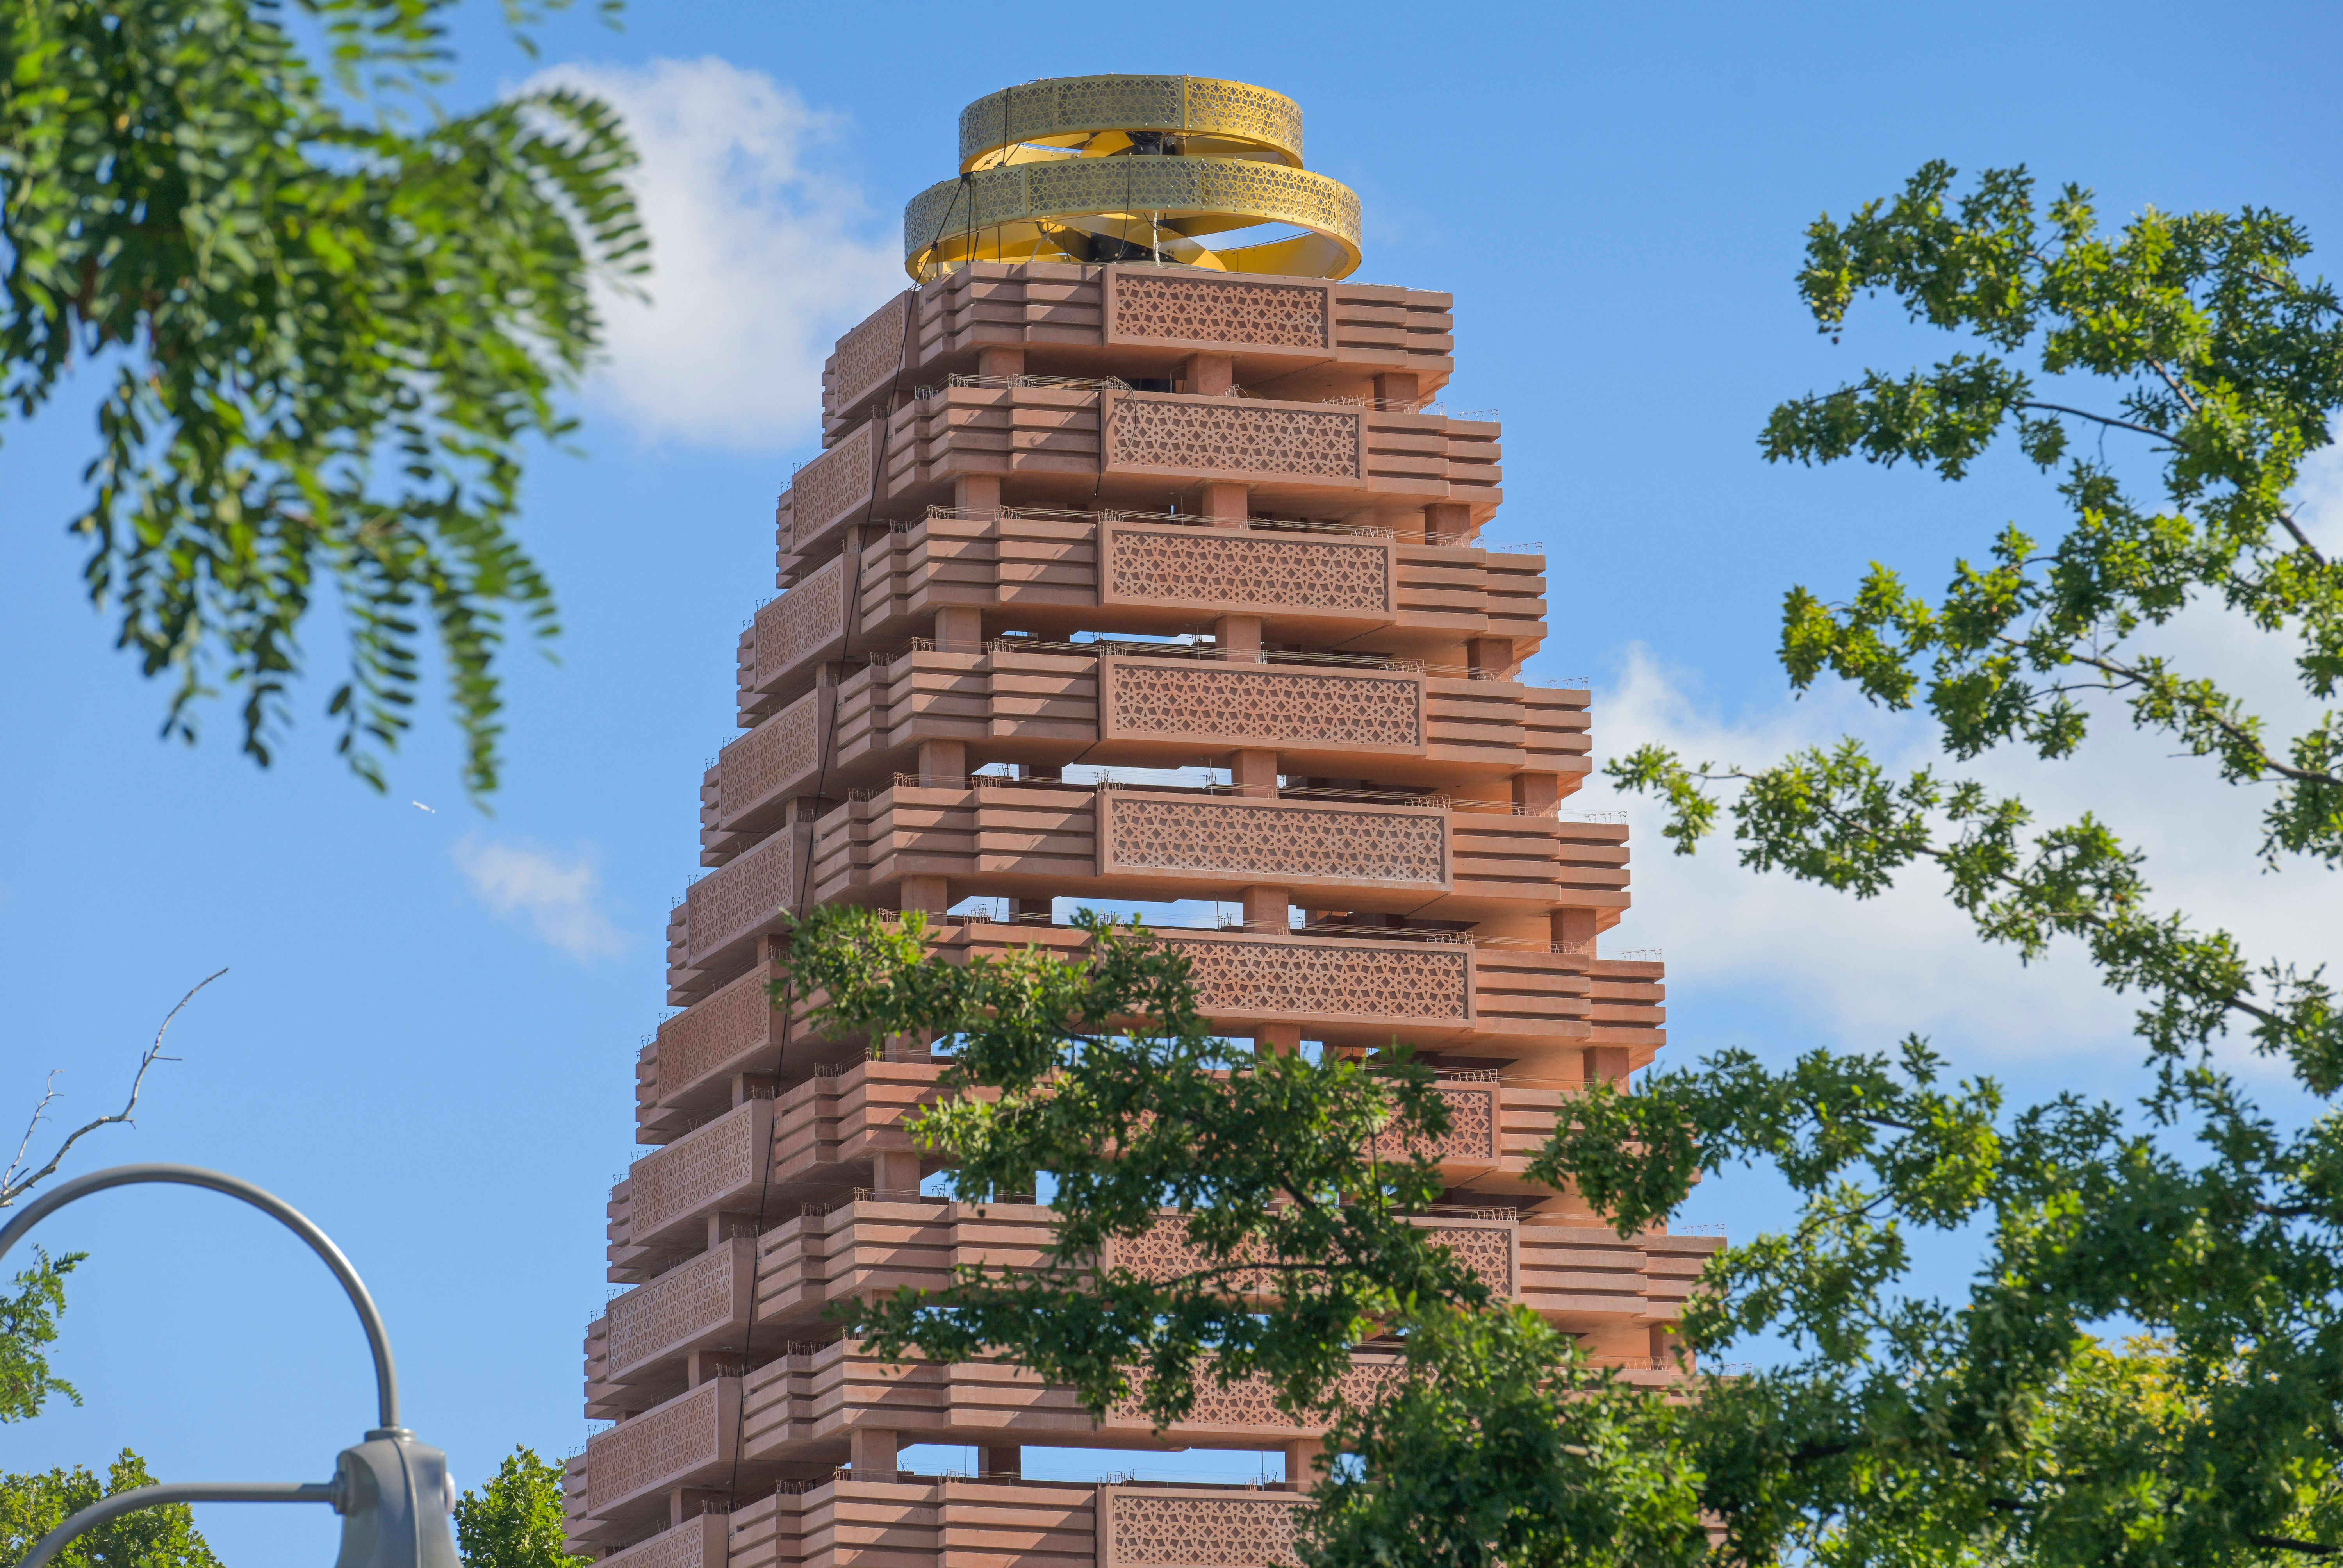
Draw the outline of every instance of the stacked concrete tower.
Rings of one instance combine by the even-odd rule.
[[[1034,83],[975,103],[961,116],[961,174],[914,199],[905,217],[909,288],[841,338],[824,375],[824,452],[798,470],[778,507],[778,587],[739,644],[739,725],[701,789],[703,864],[670,921],[669,1017],[639,1059],[637,1161],[609,1203],[610,1304],[587,1335],[588,1415],[610,1421],[568,1472],[572,1547],[631,1568],[970,1563],[1194,1568],[1289,1563],[1296,1492],[1283,1487],[1029,1480],[1026,1446],[1126,1450],[1112,1469],[1161,1477],[1165,1447],[1277,1452],[1305,1486],[1319,1432],[1280,1415],[1262,1387],[1203,1390],[1192,1421],[1160,1435],[1128,1409],[1098,1417],[1013,1364],[889,1365],[838,1336],[830,1303],[948,1280],[955,1263],[1035,1260],[1053,1217],[1030,1201],[966,1205],[921,1194],[933,1165],[904,1131],[941,1070],[930,1056],[824,1036],[768,995],[787,915],[820,902],[925,911],[951,960],[1031,945],[1079,958],[1069,903],[1207,911],[1158,930],[1192,960],[1205,1014],[1261,1048],[1366,1051],[1405,1038],[1437,1065],[1454,1126],[1438,1151],[1451,1190],[1427,1223],[1487,1279],[1638,1379],[1667,1379],[1670,1325],[1714,1240],[1651,1232],[1626,1242],[1521,1171],[1577,1087],[1645,1065],[1663,1043],[1660,965],[1598,958],[1597,940],[1627,906],[1625,828],[1560,810],[1589,769],[1588,691],[1519,678],[1546,632],[1544,558],[1475,542],[1500,505],[1497,421],[1436,402],[1453,369],[1449,296],[1343,281],[1359,263],[1356,197],[1302,166],[1300,109],[1274,92],[1203,78],[1115,76]],[[1183,1231],[1174,1220],[1109,1261],[1144,1270],[1182,1268]],[[924,1442],[975,1452],[963,1475],[911,1474],[900,1456]],[[1362,1387],[1391,1359],[1362,1352]]]

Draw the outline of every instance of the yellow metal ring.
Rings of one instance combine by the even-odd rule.
[[[1042,80],[992,94],[966,106],[960,117],[960,167],[966,172],[991,163],[1117,152],[1132,144],[1132,132],[1177,137],[1189,152],[1262,158],[1299,168],[1302,164],[1302,116],[1299,104],[1281,94],[1240,82],[1191,76],[1112,75]]]
[[[924,280],[968,261],[1156,259],[1222,271],[1341,278],[1361,263],[1361,206],[1356,194],[1337,181],[1306,170],[1237,157],[1122,156],[1007,165],[976,171],[930,187],[906,206],[904,266],[912,277]],[[1288,224],[1309,232],[1290,238],[1232,249],[1206,250],[1192,236],[1263,224]]]

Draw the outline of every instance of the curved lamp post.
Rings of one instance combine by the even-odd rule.
[[[196,1167],[168,1164],[136,1164],[110,1168],[65,1182],[29,1204],[0,1231],[0,1257],[45,1216],[90,1193],[123,1185],[158,1182],[206,1188],[238,1199],[274,1217],[300,1237],[337,1276],[360,1319],[374,1360],[378,1398],[378,1422],[363,1442],[340,1452],[334,1479],[326,1483],[168,1483],[139,1488],[108,1497],[76,1513],[36,1543],[18,1568],[44,1568],[75,1536],[122,1514],[150,1507],[200,1502],[327,1503],[345,1519],[337,1568],[461,1568],[447,1523],[455,1498],[443,1452],[418,1442],[400,1422],[395,1366],[380,1316],[367,1291],[340,1250],[317,1225],[275,1195],[237,1178]]]

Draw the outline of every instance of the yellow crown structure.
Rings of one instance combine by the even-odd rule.
[[[1041,80],[992,94],[966,106],[960,118],[960,175],[920,192],[905,208],[905,267],[923,282],[976,260],[1013,262],[1158,262],[1220,272],[1340,279],[1362,262],[1360,203],[1348,186],[1302,167],[1302,115],[1294,100],[1259,86],[1202,76],[1114,75]],[[1209,248],[1201,240],[1268,225],[1304,230],[1224,248]]]

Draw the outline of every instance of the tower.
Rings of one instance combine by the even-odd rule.
[[[1025,1476],[1028,1446],[1122,1450],[1139,1474],[1165,1446],[1280,1452],[1300,1477],[1318,1438],[1244,1387],[1204,1392],[1192,1419],[1159,1440],[1134,1412],[1092,1419],[1067,1395],[1008,1365],[890,1367],[837,1337],[822,1312],[836,1300],[948,1281],[955,1262],[1032,1259],[1052,1218],[1030,1201],[964,1205],[922,1194],[923,1158],[903,1130],[941,1070],[924,1052],[823,1038],[767,994],[787,915],[817,902],[925,911],[948,958],[1040,946],[1078,957],[1085,936],[1057,920],[1070,901],[1232,911],[1155,928],[1192,959],[1205,1015],[1262,1049],[1369,1050],[1408,1038],[1438,1067],[1453,1125],[1439,1151],[1451,1191],[1429,1223],[1485,1277],[1639,1379],[1665,1379],[1665,1338],[1714,1240],[1648,1232],[1627,1242],[1520,1171],[1584,1081],[1624,1078],[1663,1045],[1660,965],[1597,956],[1627,900],[1625,828],[1561,810],[1589,769],[1588,691],[1521,682],[1544,632],[1544,559],[1476,542],[1500,504],[1497,420],[1436,403],[1453,368],[1449,296],[1346,281],[1361,260],[1354,195],[1302,166],[1300,107],[1275,92],[1199,77],[1098,76],[1029,84],[975,102],[960,116],[960,171],[906,209],[907,289],[840,339],[823,377],[824,451],[796,472],[777,509],[778,587],[739,643],[739,727],[701,789],[704,864],[669,922],[669,1017],[638,1067],[639,1159],[610,1199],[610,1279],[628,1287],[588,1329],[588,1414],[614,1421],[568,1470],[572,1543],[624,1568],[825,1568],[882,1554],[890,1568],[1001,1558],[1114,1568],[1219,1568],[1289,1562],[1294,1490],[1141,1481],[1079,1484]],[[900,1454],[920,1442],[975,1450],[975,1475],[910,1474]],[[1121,1261],[1179,1267],[1176,1227]]]

